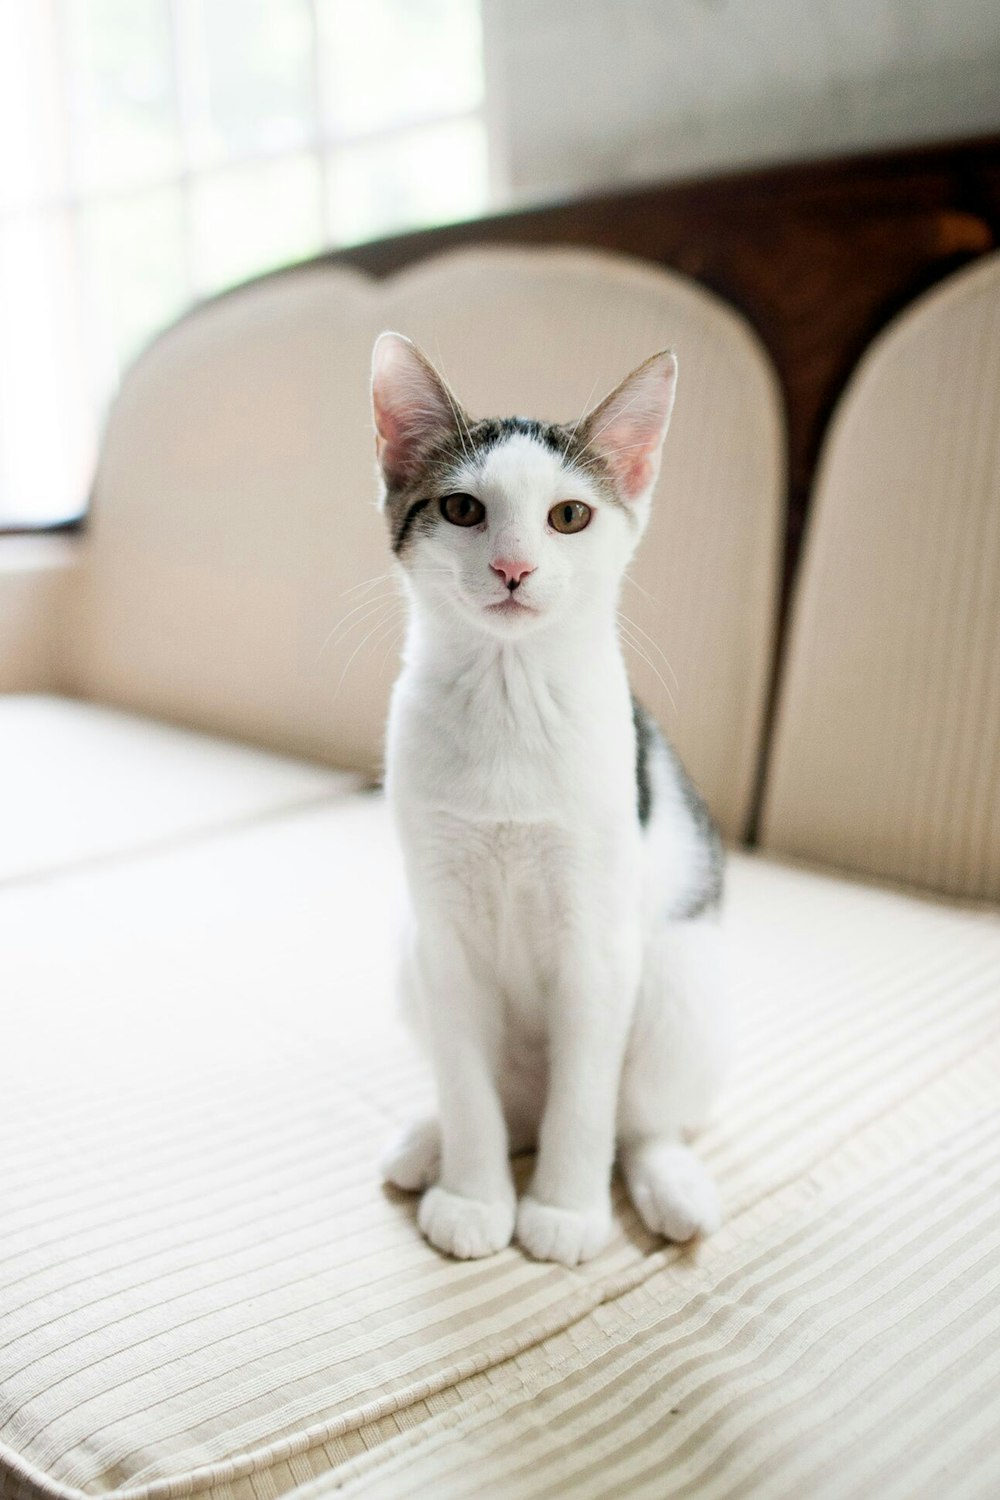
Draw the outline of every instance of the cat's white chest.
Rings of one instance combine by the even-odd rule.
[[[598,820],[614,803],[628,812],[633,791],[631,718],[624,673],[605,683],[582,659],[574,678],[556,685],[528,660],[512,655],[441,681],[402,676],[394,693],[389,726],[388,759],[396,789],[411,808],[452,813],[473,823],[579,826],[582,807]],[[521,853],[510,848],[509,857],[516,865]]]
[[[412,796],[429,808],[452,811],[471,820],[500,824],[541,820],[551,816],[558,793],[563,743],[543,691],[531,691],[535,684],[517,683],[518,699],[512,703],[498,672],[492,680],[461,680],[408,693],[404,683],[390,722],[390,740],[398,733],[406,742],[406,762],[395,767],[406,783]]]
[[[545,823],[471,821],[452,813],[435,813],[426,818],[421,837],[420,866],[434,883],[439,899],[446,899],[475,965],[490,974],[504,1002],[506,1027],[522,1035],[541,1037],[544,1031],[544,997],[552,985],[564,935],[567,861],[572,859],[564,832]]]

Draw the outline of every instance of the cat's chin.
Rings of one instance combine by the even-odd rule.
[[[519,601],[514,596],[510,596],[498,602],[484,606],[486,615],[496,618],[515,619],[525,619],[539,616],[541,611],[535,607]]]
[[[480,613],[480,619],[491,634],[506,637],[523,633],[539,623],[544,617],[544,612],[536,607],[522,603],[510,598],[482,607]]]
[[[477,632],[492,639],[509,640],[525,636],[553,618],[552,605],[541,606],[535,603],[527,604],[508,598],[485,603],[457,589],[449,596],[447,606],[439,600],[429,602],[430,615],[438,619],[449,618],[474,628]]]

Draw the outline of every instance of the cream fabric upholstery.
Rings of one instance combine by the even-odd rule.
[[[374,1161],[385,1130],[427,1102],[427,1077],[393,1022],[390,999],[401,876],[381,798],[369,794],[280,812],[249,826],[4,890],[0,990],[4,997],[5,1086],[0,1096],[2,1239],[0,1246],[0,1489],[14,1497],[173,1496],[205,1491],[216,1500],[274,1497],[324,1472],[356,1494],[612,1494],[644,1472],[642,1495],[678,1494],[704,1468],[719,1495],[919,1494],[898,1486],[896,1455],[941,1466],[957,1445],[964,1455],[956,1493],[984,1495],[1000,1485],[998,1450],[984,1442],[987,1384],[999,1358],[1000,1228],[996,1222],[997,1072],[1000,1037],[1000,920],[741,856],[733,858],[728,922],[745,1039],[725,1109],[702,1143],[723,1188],[728,1224],[717,1238],[688,1253],[653,1245],[623,1204],[617,1239],[593,1265],[574,1271],[529,1263],[515,1248],[486,1263],[453,1264],[419,1239],[412,1200],[378,1189]],[[461,1449],[441,1452],[453,1429],[464,1434]]]
[[[57,690],[63,686],[60,643],[67,627],[66,609],[74,567],[82,551],[79,537],[25,535],[0,537],[0,693]]]
[[[533,1497],[731,1500],[765,1497],[817,1500],[917,1500],[943,1494],[992,1500],[998,1489],[996,1397],[1000,1358],[997,1299],[1000,1265],[1000,1133],[995,1084],[1000,1052],[994,1044],[987,1063],[973,1058],[911,1112],[912,1142],[877,1125],[865,1134],[865,1151],[835,1152],[809,1175],[734,1221],[700,1252],[696,1268],[677,1259],[631,1292],[502,1367],[464,1380],[445,1399],[428,1399],[403,1423],[374,1425],[360,1433],[358,1448],[375,1450],[293,1491],[296,1500],[344,1497],[529,1500]]]
[[[593,1264],[573,1271],[529,1262],[514,1248],[486,1263],[455,1264],[420,1239],[412,1199],[379,1188],[375,1160],[386,1131],[429,1104],[428,1076],[393,1017],[392,990],[404,886],[383,803],[353,777],[138,717],[137,709],[367,769],[375,763],[396,628],[380,583],[386,549],[371,497],[364,373],[375,329],[402,326],[439,359],[474,410],[520,408],[569,417],[658,343],[679,347],[683,380],[653,529],[626,608],[672,660],[679,720],[646,662],[635,671],[732,833],[745,823],[764,698],[775,582],[782,438],[770,367],[740,321],[686,282],[618,260],[562,252],[465,252],[376,285],[338,270],[295,273],[216,302],[165,336],[128,379],[111,423],[84,565],[52,568],[0,595],[16,651],[0,654],[0,686],[66,684],[119,708],[42,697],[0,698],[0,1142],[0,1495],[6,1500],[278,1500],[345,1496],[680,1497],[719,1500],[992,1497],[1000,1491],[994,1396],[1000,1368],[1000,915],[844,881],[765,856],[734,855],[726,920],[743,1037],[727,1100],[702,1142],[728,1210],[722,1232],[688,1251],[652,1243],[619,1192],[616,1239]],[[1000,384],[997,260],[931,297],[880,341],[844,400],[826,456],[792,632],[765,826],[772,845],[977,896],[999,893],[995,794],[1000,723],[994,657],[1000,572],[994,409]],[[60,668],[51,632],[61,626],[70,655]]]
[[[768,679],[783,490],[783,422],[771,364],[743,320],[705,291],[677,276],[619,258],[572,251],[473,250],[424,263],[381,284],[329,266],[266,280],[206,306],[162,337],[128,377],[108,425],[70,649],[75,692],[369,771],[377,766],[401,616],[392,583],[363,586],[390,568],[383,526],[377,513],[367,384],[372,338],[387,325],[412,335],[439,361],[474,414],[522,412],[570,421],[653,349],[675,345],[683,372],[655,520],[624,602],[650,664],[636,657],[636,683],[673,734],[728,833],[736,835],[746,822]]]
[[[168,843],[357,788],[358,776],[283,758],[107,708],[44,695],[0,695],[0,885],[30,876],[39,877],[79,863]]]
[[[770,848],[962,896],[1000,900],[1000,257],[995,254],[935,290],[905,312],[869,350],[842,400],[824,452],[794,611],[768,780],[763,838]]]

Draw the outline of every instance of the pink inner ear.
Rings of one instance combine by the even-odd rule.
[[[376,429],[376,451],[378,459],[384,468],[395,470],[401,467],[406,445],[406,428],[402,413],[379,398],[379,393],[373,390],[373,406]]]
[[[640,442],[636,451],[629,455],[625,444],[620,451],[609,456],[620,487],[629,498],[635,498],[651,485],[655,477],[655,470],[651,455],[652,443],[644,444]]]
[[[644,412],[634,417],[632,412],[622,411],[618,417],[605,415],[604,424],[599,424],[590,443],[607,461],[624,498],[635,499],[650,486],[656,477],[659,448],[665,432],[665,421],[660,413]]]
[[[382,399],[380,391],[376,388],[373,392],[373,409],[378,439],[384,443],[394,443],[400,440],[402,432],[402,425],[395,408]]]
[[[428,443],[455,424],[453,403],[437,373],[412,344],[398,335],[386,334],[377,341],[373,363],[372,396],[376,433],[376,453],[388,482],[405,482],[419,465],[421,454]]]
[[[608,464],[623,498],[635,500],[652,486],[658,473],[660,452],[672,409],[676,377],[676,362],[672,354],[656,355],[637,369],[591,414],[585,430],[588,446],[602,456]]]

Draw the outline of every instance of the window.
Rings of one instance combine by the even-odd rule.
[[[268,268],[394,229],[474,215],[488,203],[488,176],[480,15],[477,0],[18,0],[0,7],[0,526],[34,526],[71,518],[82,511],[101,418],[124,367],[150,335],[194,300]]]

